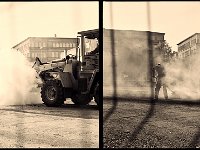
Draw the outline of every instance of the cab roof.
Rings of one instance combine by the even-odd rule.
[[[91,39],[99,38],[99,29],[93,29],[95,30],[90,30],[78,32],[78,34],[81,34],[81,36],[85,36],[86,38]]]

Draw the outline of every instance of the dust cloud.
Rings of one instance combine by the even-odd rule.
[[[123,97],[149,97],[151,93],[150,92],[150,83],[148,80],[148,66],[147,53],[142,50],[138,53],[134,52],[134,50],[130,51],[125,51],[125,49],[123,49],[124,54],[115,55],[113,56],[107,53],[103,56],[104,64],[103,68],[104,72],[103,81],[103,95],[106,97],[112,96],[114,90],[115,88],[116,92],[116,96]],[[115,57],[116,62],[115,66],[116,72],[115,76],[116,82],[116,86],[114,89],[113,85],[113,75],[114,77],[113,70],[112,57]],[[144,53],[145,55],[142,54]]]
[[[139,38],[137,34],[130,34],[129,31],[119,31],[115,33],[115,40],[111,46],[111,42],[110,35],[104,35],[104,42],[103,47],[104,45],[103,58],[103,95],[106,97],[112,96],[114,89],[116,90],[117,96],[124,97],[122,96],[129,97],[146,97],[150,96],[150,82],[148,82],[148,71],[149,73],[148,66],[148,38],[143,36],[145,38]],[[114,75],[116,79],[116,88],[113,87],[113,79]],[[115,66],[116,72],[115,76],[113,73],[113,66]],[[115,53],[114,54],[111,52],[112,48]],[[113,62],[113,57],[115,58],[115,62]]]
[[[0,67],[0,105],[18,105],[31,104],[40,102],[39,94],[33,92],[32,89],[34,89],[35,85],[35,77],[36,73],[34,69],[32,67],[33,64],[30,63],[23,54],[17,51],[9,49],[5,50],[6,49],[0,49],[0,56],[1,60]]]
[[[173,94],[172,95],[172,97],[184,99],[189,99],[187,100],[193,99],[191,100],[196,100],[200,99],[200,75],[199,77],[200,71],[200,62],[199,57],[200,59],[200,54],[198,53],[196,53],[183,59],[176,60],[175,62],[170,62],[172,63],[165,64],[166,72],[167,72],[166,81],[168,88],[169,93]]]
[[[113,95],[115,89],[118,97],[147,97],[151,96],[151,86],[150,79],[151,77],[149,65],[149,55],[148,51],[147,42],[143,39],[143,43],[124,38],[124,39],[114,43],[115,54],[111,54],[111,44],[104,40],[103,64],[103,97],[109,97]],[[194,54],[183,59],[178,59],[169,63],[164,63],[161,57],[153,57],[154,64],[158,63],[158,62],[165,66],[166,72],[167,73],[166,80],[167,87],[168,93],[169,98],[176,100],[176,99],[187,100],[200,100],[200,58],[200,54],[198,52]],[[117,85],[114,89],[113,84],[113,57],[115,57],[115,66],[116,72],[115,76]],[[162,86],[159,94],[159,98],[164,98]],[[154,88],[155,88],[155,81],[154,84]]]

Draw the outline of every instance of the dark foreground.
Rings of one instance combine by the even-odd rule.
[[[148,99],[117,99],[116,107],[114,107],[113,99],[104,98],[103,113],[104,111],[103,137],[104,148],[165,148],[184,148],[188,147],[195,148],[200,148],[200,101],[173,100],[159,100],[154,103],[150,103]]]

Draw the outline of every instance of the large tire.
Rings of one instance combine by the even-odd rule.
[[[42,86],[41,91],[41,96],[42,100],[46,106],[50,107],[54,107],[62,105],[64,102],[65,101],[64,94],[62,87],[62,85],[60,81],[50,80],[51,81],[46,81],[44,85]]]
[[[88,94],[83,94],[73,93],[72,97],[71,98],[72,102],[77,105],[86,105],[90,103],[92,99],[90,95]]]
[[[94,90],[94,99],[97,105],[99,106],[99,83],[97,83]]]

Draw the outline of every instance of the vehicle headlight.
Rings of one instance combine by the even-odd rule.
[[[57,79],[58,75],[57,73],[53,73],[52,75],[55,79],[56,77]]]

